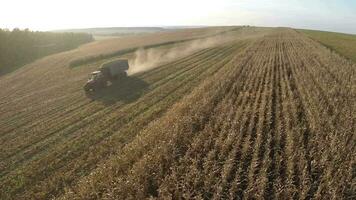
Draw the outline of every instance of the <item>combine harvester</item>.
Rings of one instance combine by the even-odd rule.
[[[89,78],[85,85],[84,86],[84,90],[87,92],[92,92],[100,90],[106,87],[111,83],[116,80],[127,77],[127,73],[126,72],[129,68],[128,60],[124,60],[120,59],[121,60],[116,60],[112,61],[102,64],[99,70],[91,73]]]

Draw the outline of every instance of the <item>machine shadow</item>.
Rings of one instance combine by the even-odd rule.
[[[114,102],[122,101],[125,103],[129,103],[134,101],[143,95],[144,91],[148,88],[149,84],[142,80],[136,77],[132,77],[128,76],[126,77],[120,78],[119,80],[113,81],[111,85],[104,88],[99,91],[88,93],[86,93],[86,96],[91,99],[96,101],[100,101],[104,103],[106,105],[110,105],[116,103]]]

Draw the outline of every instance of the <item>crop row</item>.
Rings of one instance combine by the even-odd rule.
[[[66,194],[59,199],[142,199],[146,198],[193,199],[254,199],[284,199],[292,197],[296,199],[325,198],[352,198],[352,182],[355,163],[354,155],[355,149],[354,121],[355,105],[353,101],[356,91],[350,84],[355,84],[355,70],[350,62],[334,62],[341,59],[301,34],[289,29],[278,29],[272,33],[257,40],[244,51],[239,53],[213,76],[209,77],[188,96],[177,103],[160,119],[151,123],[133,140],[124,147],[119,155],[113,155],[92,173],[81,180],[76,186],[68,187]]]

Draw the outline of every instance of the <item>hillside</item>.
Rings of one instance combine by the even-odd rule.
[[[356,62],[356,35],[339,33],[331,32],[320,31],[306,30],[298,30],[305,34],[309,37],[319,42],[327,47],[348,58]]]
[[[74,29],[54,30],[51,32],[60,33],[68,32],[75,33],[85,33],[93,35],[96,41],[97,40],[108,39],[118,37],[122,37],[136,35],[140,35],[153,33],[162,32],[175,31],[173,30],[167,29],[160,27],[106,27],[104,28],[92,28]]]
[[[13,29],[12,31],[4,29],[0,29],[0,76],[13,71],[21,67],[26,64],[30,63],[37,59],[41,58],[45,56],[61,52],[70,50],[76,48],[80,45],[94,41],[92,35],[87,34],[83,33],[58,33],[31,31],[27,29],[23,30],[17,29]]]
[[[200,36],[201,32],[210,32],[215,31],[219,32],[221,30],[225,29],[229,29],[229,27],[219,27],[221,28],[213,27],[182,27],[176,26],[178,27],[115,27],[97,28],[75,29],[54,30],[51,32],[67,33],[65,32],[80,33],[85,33],[90,34],[94,36],[96,40],[108,39],[118,37],[124,37],[138,35],[136,36],[141,36],[145,34],[153,34],[167,32],[178,32],[180,31],[187,32],[195,33]]]
[[[356,65],[331,51],[304,34],[288,28],[225,27],[207,28],[163,32],[97,41],[69,51],[46,57],[0,78],[0,199],[146,199],[150,198],[167,199],[275,199],[311,199],[351,199],[354,191],[355,152],[356,78]],[[93,96],[86,95],[83,90],[88,74],[98,68],[103,62],[115,58],[137,59],[141,52],[150,59],[144,60],[153,63],[148,70],[134,73]],[[100,55],[114,55],[74,67],[68,67],[71,61]],[[138,47],[139,51],[118,55],[112,52]],[[148,45],[158,45],[150,50],[140,48]]]

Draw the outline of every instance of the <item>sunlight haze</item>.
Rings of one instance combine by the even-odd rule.
[[[290,1],[274,0],[242,0],[238,1],[230,0],[197,0],[193,1],[185,0],[175,1],[153,0],[149,1],[139,0],[124,1],[106,0],[97,1],[71,0],[52,1],[40,0],[27,1],[21,0],[12,0],[10,1],[3,1],[0,14],[0,28],[29,28],[35,30],[49,30],[75,28],[102,27],[153,26],[188,26],[207,25],[211,26],[222,25],[242,25],[246,24],[256,26],[284,26],[300,28],[317,29],[342,32],[356,33],[356,0],[345,1],[327,0],[326,1],[316,0],[309,1],[305,0],[294,0]]]

